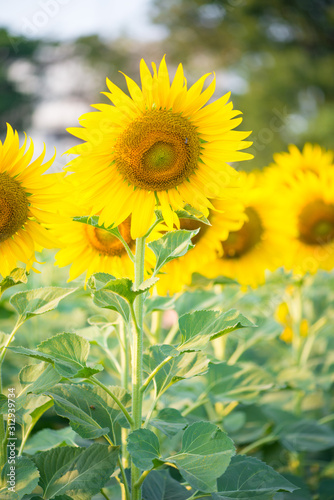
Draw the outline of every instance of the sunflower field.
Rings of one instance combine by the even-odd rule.
[[[171,64],[167,53],[149,64],[147,58],[139,58],[136,70],[121,74],[123,81],[108,77],[101,101],[77,118],[79,126],[68,125],[66,134],[72,137],[69,148],[62,150],[67,164],[60,168],[55,155],[40,147],[22,129],[22,122],[7,123],[0,146],[0,498],[6,500],[200,500],[334,500],[334,311],[334,151],[315,140],[285,141],[280,150],[270,139],[270,160],[261,150],[267,130],[277,133],[277,112],[263,135],[245,130],[244,123],[252,129],[252,104],[243,106],[243,98],[236,99],[241,111],[235,109],[233,93],[220,91],[218,71],[203,73],[194,81],[186,75],[192,53],[183,46],[184,63]],[[227,15],[247,27],[260,2],[255,0],[236,13],[235,2],[165,2],[155,1],[157,23],[167,10],[176,30],[198,16],[198,31],[192,31],[193,51],[201,39],[211,55],[218,51],[210,37]],[[165,40],[174,61],[177,36],[171,36]]]

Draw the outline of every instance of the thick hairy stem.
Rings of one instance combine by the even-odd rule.
[[[132,428],[134,430],[141,428],[142,420],[142,393],[141,388],[142,384],[143,332],[143,317],[144,295],[142,293],[136,298],[132,312],[134,326],[133,333],[132,362],[132,417],[134,422]],[[144,280],[145,237],[136,239],[135,270],[135,288],[138,288]],[[140,470],[132,463],[131,470],[132,496],[132,500],[141,500],[141,487],[137,483],[140,477]]]

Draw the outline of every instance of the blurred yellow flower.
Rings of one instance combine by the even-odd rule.
[[[334,168],[328,168],[315,173],[310,171],[298,173],[298,178],[292,175],[286,175],[289,187],[282,188],[278,202],[283,213],[289,214],[290,221],[294,228],[290,244],[290,251],[288,255],[287,268],[292,270],[299,275],[303,275],[308,272],[314,273],[319,269],[330,270],[334,269]]]
[[[301,323],[300,324],[300,336],[303,337],[307,337],[309,332],[309,324],[307,320],[308,319],[302,319]]]
[[[157,284],[157,289],[160,294],[164,295],[168,292],[172,294],[181,290],[183,286],[191,283],[192,276],[193,272],[204,273],[206,264],[214,259],[217,254],[222,252],[221,242],[227,239],[230,231],[234,231],[240,229],[245,219],[244,207],[241,200],[242,196],[239,187],[234,188],[227,191],[230,196],[223,200],[212,200],[214,210],[211,210],[208,218],[211,225],[204,224],[203,222],[189,219],[180,219],[180,225],[181,229],[200,229],[199,233],[194,237],[192,241],[195,246],[183,256],[170,262],[164,267],[163,272]]]
[[[208,210],[213,208],[210,199],[224,197],[231,179],[236,176],[236,171],[225,162],[247,160],[253,156],[239,151],[252,143],[243,141],[250,133],[231,130],[241,123],[241,118],[235,118],[241,112],[234,110],[228,94],[207,105],[215,89],[215,76],[206,90],[202,91],[204,83],[209,74],[204,75],[188,90],[181,63],[178,67],[174,79],[170,82],[167,66],[163,57],[158,70],[153,62],[153,76],[143,59],[140,64],[141,88],[131,79],[125,75],[130,97],[107,79],[107,84],[110,92],[106,94],[113,104],[98,104],[93,106],[99,111],[85,114],[80,119],[81,128],[72,128],[68,131],[85,142],[69,150],[79,156],[70,162],[68,169],[77,179],[81,197],[92,204],[92,214],[99,215],[101,224],[118,226],[131,215],[131,239],[145,235],[154,218],[154,210],[157,203],[169,229],[180,225],[174,210],[181,210],[185,204],[191,205],[207,216]]]
[[[334,152],[330,150],[327,151],[318,145],[317,144],[313,145],[309,143],[306,143],[301,151],[294,145],[290,145],[288,148],[288,152],[277,153],[273,155],[274,163],[267,168],[269,174],[274,176],[278,184],[289,184],[291,178],[298,178],[300,173],[312,172],[316,174],[329,168],[334,168]]]
[[[56,265],[60,267],[64,267],[71,264],[69,275],[69,281],[74,280],[86,271],[85,282],[93,274],[99,272],[107,273],[119,278],[125,277],[134,278],[133,264],[128,255],[123,243],[115,236],[106,230],[76,221],[71,221],[52,227],[52,235],[58,242],[57,246],[61,248],[55,256]],[[131,219],[130,217],[118,226],[118,230],[132,252],[135,253],[136,242],[131,238],[130,231]],[[149,248],[146,253],[146,266],[147,270],[151,269],[154,265],[154,254]],[[155,229],[151,234],[149,240],[156,239],[162,235]]]
[[[287,343],[291,343],[293,339],[293,330],[290,326],[286,326],[280,336],[280,339]]]
[[[59,222],[60,217],[56,213],[59,208],[59,199],[61,199],[63,174],[51,174],[43,175],[51,165],[54,158],[43,164],[45,150],[38,158],[31,162],[34,148],[32,141],[26,151],[27,137],[20,148],[18,134],[8,124],[6,140],[0,143],[0,274],[6,277],[17,265],[18,261],[25,263],[27,270],[31,268],[35,259],[35,250],[40,250],[44,247],[53,248],[55,244],[45,226],[51,223]]]
[[[282,325],[286,325],[291,319],[289,310],[288,306],[286,302],[281,302],[283,303],[280,303],[275,312],[275,318],[278,322],[284,324]]]
[[[253,173],[247,174],[242,172],[242,182],[245,188],[242,192],[242,201],[245,207],[246,220],[240,229],[229,233],[228,238],[221,242],[221,251],[216,260],[212,262],[203,270],[203,274],[211,278],[221,275],[235,279],[242,285],[255,287],[265,282],[265,270],[274,270],[282,265],[284,256],[287,251],[287,240],[290,230],[289,220],[285,220],[278,211],[276,205],[277,192],[275,186],[267,182],[266,176],[260,173]]]

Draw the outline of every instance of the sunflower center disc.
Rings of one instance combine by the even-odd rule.
[[[28,209],[29,205],[27,196],[24,190],[21,186],[20,183],[11,177],[6,173],[0,173],[0,243],[12,236],[24,225],[28,217]]]
[[[113,160],[118,170],[126,180],[134,186],[151,191],[159,191],[174,188],[193,174],[197,166],[200,155],[200,139],[195,127],[189,120],[169,110],[149,110],[141,117],[130,124],[117,141],[114,149]]]
[[[323,245],[331,242],[334,238],[334,204],[327,204],[322,200],[316,200],[306,205],[303,209],[299,217],[298,225],[299,233],[299,239],[304,243],[310,245]]]
[[[240,230],[230,232],[227,240],[222,242],[223,252],[223,258],[228,259],[240,258],[254,248],[256,244],[260,242],[263,232],[263,228],[261,220],[257,212],[251,207],[247,207],[245,211],[248,219],[241,228]]]
[[[109,232],[103,229],[98,228],[88,225],[85,226],[87,237],[91,245],[102,254],[112,256],[120,256],[126,253],[125,249],[122,242],[115,236]],[[129,218],[122,223],[118,226],[119,231],[126,242],[130,247],[130,248],[134,246],[134,240],[131,239],[130,233],[131,219]]]

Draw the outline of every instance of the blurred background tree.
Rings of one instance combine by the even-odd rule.
[[[235,106],[244,112],[243,129],[253,130],[252,136],[255,159],[242,166],[248,169],[267,164],[275,151],[285,150],[288,143],[295,143],[301,147],[305,141],[317,142],[326,147],[333,147],[334,106],[334,4],[331,0],[223,0],[154,0],[154,21],[165,26],[169,33],[164,45],[168,56],[175,62],[182,60],[189,66],[209,70],[216,69],[219,83],[230,88]]]
[[[13,36],[5,29],[0,29],[0,135],[4,138],[5,122],[8,121],[19,130],[27,130],[36,140],[50,145],[50,154],[54,144],[61,153],[73,144],[73,140],[65,130],[68,126],[75,126],[80,115],[90,109],[89,104],[107,99],[98,92],[106,90],[105,80],[106,75],[125,90],[124,79],[119,70],[139,81],[139,61],[142,56],[147,61],[159,61],[165,52],[172,74],[180,62],[184,64],[190,85],[205,72],[216,71],[217,87],[215,97],[230,90],[235,107],[243,111],[244,120],[240,130],[252,130],[254,160],[239,164],[240,168],[251,169],[271,163],[273,152],[285,150],[290,142],[302,147],[306,141],[333,148],[334,110],[334,4],[332,0],[198,0],[152,0],[150,13],[153,24],[161,27],[161,37],[155,41],[134,39],[130,35],[105,38],[95,34],[71,40],[57,40],[35,39]],[[55,169],[66,161],[60,158]],[[66,6],[58,13],[66,15]]]

